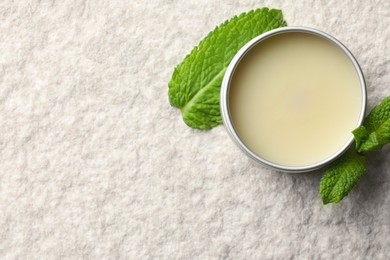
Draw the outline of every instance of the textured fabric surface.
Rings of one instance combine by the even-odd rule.
[[[390,2],[385,0],[257,1],[214,0],[77,1],[0,1],[0,259],[118,259],[376,259],[390,259],[390,146],[369,157],[369,170],[355,189],[338,205],[322,206],[318,191],[321,172],[298,174],[279,173],[256,164],[240,152],[231,141],[222,126],[203,132],[188,128],[183,122],[179,110],[170,107],[167,96],[167,84],[175,66],[215,26],[234,15],[262,6],[281,8],[289,25],[310,26],[332,34],[347,45],[359,61],[367,79],[369,109],[384,97],[390,95]]]

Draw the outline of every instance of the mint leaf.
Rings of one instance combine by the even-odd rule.
[[[370,133],[368,132],[366,128],[363,125],[353,130],[352,134],[353,133],[356,145],[356,149],[359,150],[359,149],[364,142],[368,139]]]
[[[386,144],[390,143],[390,97],[387,97],[378,105],[374,108],[366,118],[364,124],[358,128],[353,131],[355,137],[356,143],[356,149],[360,152],[367,152],[380,149]]]
[[[261,8],[236,16],[230,20],[223,23],[207,35],[175,69],[169,84],[169,90],[168,94],[170,103],[173,106],[181,109],[183,118],[186,124],[193,128],[204,129],[209,129],[222,123],[219,104],[219,96],[220,88],[224,74],[230,62],[239,49],[252,39],[257,36],[269,30],[287,25],[280,10]]]
[[[367,152],[381,149],[384,145],[390,143],[390,118],[389,118],[381,124],[381,126],[374,132],[370,133],[366,139],[364,139],[364,143],[363,141],[358,149],[359,152]]]
[[[366,162],[365,157],[360,155],[352,148],[346,153],[341,157],[331,164],[325,173],[321,180],[320,187],[320,193],[324,204],[333,203],[337,203],[341,201],[351,190],[357,183],[366,170]]]

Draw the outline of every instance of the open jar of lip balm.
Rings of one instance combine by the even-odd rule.
[[[304,172],[317,169],[329,163],[346,151],[353,141],[352,130],[362,124],[366,107],[366,87],[363,74],[356,60],[348,49],[334,37],[314,29],[302,27],[286,27],[270,31],[255,38],[245,45],[235,56],[228,67],[224,77],[221,89],[221,111],[224,124],[233,141],[250,157],[256,161],[282,171],[295,172]]]

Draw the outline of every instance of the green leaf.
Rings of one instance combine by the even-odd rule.
[[[359,150],[359,149],[364,142],[368,139],[369,133],[366,128],[363,125],[355,129],[352,133],[353,133],[356,144],[356,149]]]
[[[390,143],[390,97],[387,97],[378,105],[374,108],[366,118],[364,124],[358,128],[353,131],[355,137],[356,143],[356,149],[360,152],[367,152],[380,149],[386,144]]]
[[[284,26],[286,25],[281,11],[267,8],[261,8],[236,16],[230,20],[223,23],[207,35],[175,69],[169,84],[169,100],[172,106],[176,107],[181,109],[183,118],[186,124],[193,128],[204,129],[209,129],[222,123],[219,104],[219,96],[220,88],[224,74],[230,62],[239,49],[252,39],[257,36],[269,30]]]
[[[366,162],[365,157],[358,154],[354,149],[351,149],[329,166],[321,180],[320,187],[320,193],[324,204],[333,203],[337,203],[341,201],[351,190],[358,182],[366,170]]]

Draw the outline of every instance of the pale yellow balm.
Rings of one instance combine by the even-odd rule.
[[[363,96],[358,74],[353,64],[345,53],[333,43],[316,35],[302,32],[292,32],[277,35],[264,40],[259,43],[248,52],[239,63],[233,75],[229,92],[229,109],[233,125],[241,141],[253,152],[266,160],[276,164],[293,167],[311,165],[325,160],[335,154],[348,142],[352,135],[351,131],[357,127],[362,109],[362,103]]]

